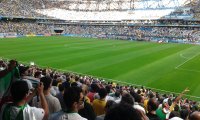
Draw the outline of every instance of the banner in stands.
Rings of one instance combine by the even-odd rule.
[[[0,33],[0,38],[4,38],[4,34],[2,33]]]
[[[66,36],[75,37],[81,36],[77,34],[62,34],[62,36]]]
[[[37,36],[34,34],[28,34],[25,36],[30,37]]]
[[[36,36],[44,36],[44,34],[36,34]]]
[[[17,33],[13,32],[8,32],[10,33],[0,33],[0,38],[13,38],[17,37]]]
[[[47,34],[49,33],[45,34],[43,35],[45,36],[51,36],[51,34]]]
[[[17,35],[17,37],[24,37],[24,35]]]

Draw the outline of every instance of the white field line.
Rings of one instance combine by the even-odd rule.
[[[183,56],[183,54],[180,54],[181,57],[185,59],[189,59],[187,57]]]
[[[200,73],[200,71],[192,69],[189,69],[177,68],[179,70],[191,72],[195,72]]]
[[[192,57],[188,59],[182,63],[175,67],[175,69],[179,69],[178,68],[186,63],[199,55],[200,53],[197,54]]]
[[[136,86],[140,87],[144,85],[132,84],[134,83],[125,82],[117,80],[105,78],[92,75],[85,74],[71,71],[67,70],[66,70],[55,68],[50,67],[46,66],[38,65],[38,64],[36,65],[44,68],[49,68],[57,70],[63,72],[69,72],[81,75],[92,76],[92,77],[106,80],[113,81],[118,83],[122,83],[123,84]],[[146,88],[162,92],[167,93],[172,93],[177,95],[181,93],[169,91],[155,88],[143,86]],[[185,96],[192,98],[200,99],[200,97],[196,96],[189,95],[185,94]],[[29,62],[19,61],[18,62],[27,64],[28,66],[29,64]],[[196,54],[193,58],[197,56]],[[7,58],[2,58],[5,59]],[[7,60],[9,60],[8,58]]]

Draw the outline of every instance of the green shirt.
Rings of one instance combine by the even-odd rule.
[[[156,115],[162,120],[166,120],[166,114],[162,112],[164,111],[160,108],[156,110]]]

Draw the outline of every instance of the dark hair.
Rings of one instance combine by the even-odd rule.
[[[65,89],[63,84],[59,84],[59,86],[58,87],[60,92],[64,90]]]
[[[173,101],[170,99],[168,99],[168,103],[170,107],[171,106]]]
[[[25,74],[25,72],[30,68],[27,66],[20,66],[18,67],[20,76],[23,76],[21,75]]]
[[[97,92],[99,89],[98,85],[93,83],[92,85],[91,83],[91,89],[93,92]]]
[[[153,93],[150,92],[148,95],[150,99],[151,98],[155,97]],[[158,95],[157,93],[156,95]]]
[[[176,111],[172,111],[169,116],[169,120],[170,119],[174,117],[180,117],[180,113]]]
[[[100,97],[100,99],[105,98],[107,94],[107,90],[104,88],[100,88],[98,92],[98,93]]]
[[[108,94],[110,93],[111,89],[111,88],[108,84],[105,88]]]
[[[46,90],[51,86],[52,80],[50,77],[44,76],[46,77],[42,77],[40,80],[42,83],[43,81],[44,89],[45,90]]]
[[[53,86],[57,86],[58,85],[58,81],[57,80],[53,80],[52,85]]]
[[[124,104],[134,105],[134,99],[130,94],[126,93],[127,94],[122,95],[122,98],[120,103],[126,103]]]
[[[73,82],[72,84],[71,82],[71,87],[77,87],[79,85],[75,82]]]
[[[70,87],[70,83],[66,81],[61,84],[64,86],[65,90],[66,89]]]
[[[141,90],[139,89],[137,92],[137,94],[141,94]]]
[[[189,111],[185,109],[184,109],[180,111],[180,115],[182,119],[186,119],[188,117],[189,113]]]
[[[118,89],[115,93],[115,97],[120,97],[120,91]]]
[[[78,87],[69,87],[69,88],[65,90],[64,95],[63,99],[64,97],[64,101],[68,111],[71,111],[73,103],[75,102],[79,102],[80,98],[80,94],[82,91],[82,89]]]
[[[79,81],[79,76],[75,76],[75,81]]]
[[[175,104],[174,111],[179,111],[179,107],[180,106],[176,105]]]
[[[131,93],[133,94],[131,94],[135,100],[135,102],[136,102],[140,103],[142,99],[142,98],[139,94],[132,92]]]
[[[148,112],[155,111],[156,111],[156,110],[158,107],[157,100],[156,102],[155,98],[150,98],[147,105],[148,111]]]
[[[29,90],[28,85],[26,81],[17,81],[13,83],[11,87],[11,94],[14,102],[18,102],[22,100],[23,100],[24,96],[25,97]]]
[[[132,107],[131,105],[127,104],[119,104],[117,105],[116,105],[109,110],[106,114],[104,120],[142,120],[140,115],[137,110]]]
[[[105,107],[106,111],[108,111],[113,107],[114,107],[115,104],[116,106],[116,102],[111,100],[108,100],[106,103]]]
[[[41,74],[41,72],[37,71],[39,72],[35,72],[34,77],[36,78],[40,76]]]

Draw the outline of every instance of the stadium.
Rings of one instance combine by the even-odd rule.
[[[200,87],[199,83],[200,63],[200,0],[0,0],[0,104],[1,109],[0,120],[6,120],[10,118],[16,119],[35,120],[64,120],[63,116],[67,116],[68,120],[115,120],[120,119],[141,120],[166,120],[175,120],[184,119],[193,120],[200,120],[200,102]],[[23,115],[13,104],[5,106],[6,102],[12,102],[18,106],[24,106],[28,103],[28,107],[23,107]],[[24,82],[28,85],[27,91],[33,90],[27,97]],[[123,110],[117,114],[112,108]],[[85,106],[80,105],[74,105],[80,102],[80,98]],[[12,113],[11,108],[18,111],[9,116]],[[33,107],[39,109],[36,113],[33,109]],[[37,116],[37,112],[43,113]],[[77,114],[71,115],[72,111]],[[136,112],[125,112],[127,110]],[[57,114],[61,109],[62,113]],[[80,93],[84,95],[76,95]]]

